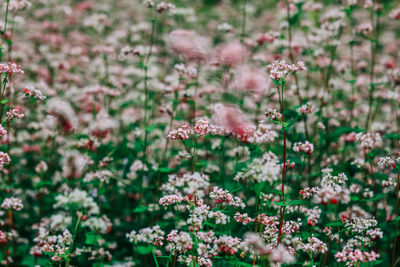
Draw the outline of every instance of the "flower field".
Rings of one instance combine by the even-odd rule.
[[[166,267],[337,266],[400,266],[399,192],[400,170],[400,0],[174,0],[2,0],[0,4],[0,266],[65,266]]]

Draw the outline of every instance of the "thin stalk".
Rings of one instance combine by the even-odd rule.
[[[7,0],[6,5],[6,12],[5,16],[4,29],[3,33],[4,37],[5,37],[7,29],[8,16],[9,10],[9,4],[10,0]],[[1,50],[2,50],[2,46],[1,44],[0,53],[0,62],[2,59],[3,54]]]
[[[399,214],[399,191],[400,177],[400,173],[398,173],[397,177],[396,196],[396,224],[394,240],[393,248],[392,252],[392,256],[391,267],[393,267],[396,254],[397,239],[398,227],[399,222],[398,218]]]
[[[73,252],[75,239],[77,234],[81,219],[82,215],[80,214],[79,213],[77,220],[77,221],[74,228],[74,232],[72,240],[70,247],[70,249],[67,259],[66,257],[66,262],[65,266],[68,267],[69,267],[70,257],[70,256]]]
[[[242,25],[241,32],[241,37],[240,41],[243,43],[244,41],[246,26],[247,10],[246,12],[247,0],[243,0],[242,5],[242,23],[241,27]]]
[[[369,76],[370,81],[369,100],[368,110],[366,123],[365,126],[366,129],[370,129],[369,128],[372,118],[371,119],[372,113],[372,107],[374,100],[374,99],[373,95],[375,86],[374,83],[374,74],[376,62],[376,56],[379,44],[379,35],[380,23],[379,16],[377,13],[376,22],[375,24],[374,22],[375,18],[374,14],[374,10],[372,10],[371,13],[371,19],[372,23],[374,26],[373,30],[374,34],[374,40],[371,40],[371,66]]]
[[[284,82],[282,81],[281,95],[280,99],[282,119],[281,121],[282,125],[283,137],[283,159],[282,180],[282,184],[281,188],[282,194],[282,201],[283,205],[285,205],[285,201],[284,184],[286,168],[286,163],[287,159],[286,158],[287,148],[286,133],[285,129],[283,125],[285,120],[284,117],[284,105],[283,100]],[[281,208],[281,215],[280,222],[277,245],[279,245],[281,239],[282,229],[284,221],[284,217],[285,207]]]
[[[148,104],[149,98],[148,93],[149,95],[148,84],[148,73],[149,65],[148,67],[149,60],[152,54],[152,50],[154,42],[155,27],[156,21],[153,17],[152,21],[152,25],[150,39],[150,47],[144,61],[144,92],[145,96],[144,107],[144,119],[143,117],[144,123],[145,133],[144,137],[143,148],[144,158],[146,162],[147,158],[147,146],[148,132],[147,128],[148,120]]]

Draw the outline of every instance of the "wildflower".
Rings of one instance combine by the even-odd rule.
[[[43,100],[47,97],[43,96],[43,95],[41,91],[32,87],[26,87],[28,88],[23,88],[23,90],[25,94],[26,95],[31,97],[34,98],[41,100]]]
[[[244,225],[245,225],[255,220],[251,218],[250,218],[247,213],[244,213],[242,214],[238,212],[236,213],[235,213],[234,217],[235,221],[236,221],[243,224]]]
[[[311,114],[313,111],[313,107],[310,103],[306,103],[308,104],[303,105],[296,110],[301,114]]]
[[[233,206],[236,208],[240,207],[241,209],[245,208],[245,205],[241,199],[237,197],[235,197],[226,190],[223,190],[223,189],[216,186],[215,187],[214,185],[213,190],[210,194],[210,197],[215,200],[218,204],[224,204]]]
[[[179,128],[171,131],[168,134],[168,139],[173,140],[185,140],[189,139],[190,136],[193,135],[193,131],[188,125],[184,125]]]
[[[24,117],[24,114],[20,113],[20,110],[16,108],[12,108],[14,109],[10,109],[7,113],[7,117],[8,121],[10,121],[14,118],[16,118],[20,119]]]
[[[278,121],[282,120],[282,114],[277,111],[276,109],[270,109],[272,108],[268,109],[266,113],[265,112],[265,116],[269,118],[274,121]]]
[[[218,62],[223,65],[227,65],[232,66],[237,65],[243,62],[247,54],[247,50],[243,45],[238,42],[234,42],[226,44],[220,47],[219,48],[217,54]]]
[[[176,203],[180,203],[183,199],[181,196],[177,195],[166,195],[159,200],[159,204],[163,206],[168,206]]]
[[[25,72],[21,69],[20,65],[19,65],[15,63],[9,62],[7,63],[0,63],[0,74],[4,73],[8,73],[9,77],[10,76],[15,73],[18,74],[22,74]]]
[[[10,156],[8,154],[1,151],[0,152],[0,165],[9,164],[11,160]]]
[[[393,19],[400,19],[400,7],[398,7],[394,9],[389,13],[389,17]]]
[[[175,5],[171,4],[172,3],[167,3],[162,1],[162,2],[159,3],[156,8],[158,13],[160,13],[160,14],[167,10],[172,14],[175,14],[176,10],[175,9]]]
[[[287,64],[285,60],[278,60],[267,66],[267,70],[270,72],[270,76],[273,80],[278,81],[285,78],[290,72],[294,72],[306,70],[307,69],[304,62],[302,61],[298,61],[297,65],[293,64]]]
[[[20,211],[24,207],[22,203],[21,199],[13,197],[9,197],[11,198],[5,198],[2,203],[1,206],[2,209],[7,209],[5,210],[11,209],[16,211]]]
[[[293,151],[298,152],[304,152],[308,155],[309,155],[314,151],[314,147],[313,144],[312,144],[307,141],[304,142],[306,143],[296,142],[293,146]]]
[[[389,157],[381,157],[378,163],[379,166],[382,166],[395,168],[396,166],[396,162]]]

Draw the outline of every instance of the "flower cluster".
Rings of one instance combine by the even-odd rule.
[[[302,61],[297,62],[297,64],[287,64],[285,60],[277,60],[271,64],[267,66],[267,70],[268,70],[270,74],[270,78],[276,81],[280,81],[281,79],[285,79],[287,75],[291,72],[295,72],[302,71],[307,69],[304,62]]]

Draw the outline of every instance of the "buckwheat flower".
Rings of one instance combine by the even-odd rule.
[[[11,198],[5,198],[2,203],[1,206],[1,208],[6,210],[10,209],[12,210],[19,211],[24,207],[22,203],[21,199],[13,197],[9,197]]]
[[[365,235],[371,238],[372,241],[376,241],[378,239],[383,237],[383,233],[381,229],[379,228],[376,228],[368,230],[367,231]]]
[[[315,189],[317,188],[311,188],[307,187],[305,188],[301,190],[300,189],[300,194],[301,194],[303,198],[310,198],[316,194],[317,192],[318,194],[318,190]]]
[[[357,194],[357,193],[361,192],[362,188],[360,185],[356,184],[352,184],[349,189],[351,193],[353,193]],[[384,180],[382,183],[383,185]]]
[[[234,73],[234,80],[228,87],[236,89],[243,91],[252,93],[256,96],[265,94],[268,88],[268,83],[267,79],[262,71],[249,65],[245,65],[237,68]]]
[[[11,109],[7,112],[7,117],[8,121],[10,121],[15,118],[16,118],[20,119],[24,117],[24,114],[20,113],[20,110],[15,108]]]
[[[83,179],[84,182],[98,181],[101,183],[108,184],[110,179],[113,177],[113,173],[108,170],[99,170],[95,171],[87,173]]]
[[[278,133],[274,130],[272,125],[268,124],[264,124],[260,123],[261,124],[257,125],[257,128],[252,131],[249,135],[246,142],[251,143],[260,144],[265,143],[272,142],[278,137]]]
[[[281,244],[279,244],[279,246],[271,250],[268,257],[269,261],[273,263],[277,266],[284,264],[287,264],[295,262],[295,256],[291,253],[290,253],[286,247]]]
[[[369,189],[370,188],[365,188],[363,194],[362,192],[363,197],[367,198],[371,198],[374,197],[374,192]]]
[[[163,244],[164,237],[165,232],[157,225],[154,226],[141,229],[137,234],[136,230],[131,232],[126,235],[130,242],[136,243],[139,242],[151,244],[158,246],[164,245]]]
[[[167,138],[171,140],[185,140],[189,139],[190,136],[193,135],[193,130],[188,125],[184,125],[177,129],[175,129],[173,130],[168,133]]]
[[[310,103],[306,103],[308,104],[303,105],[297,109],[298,113],[303,114],[311,114],[313,111],[313,107]]]
[[[298,61],[297,65],[293,64],[287,64],[285,60],[277,60],[271,64],[267,66],[267,70],[268,70],[270,74],[270,78],[271,78],[276,81],[280,81],[282,79],[286,78],[286,77],[290,72],[294,72],[306,70],[307,69],[304,62],[302,61]]]
[[[201,120],[197,121],[195,126],[194,127],[194,133],[195,133],[201,136],[207,135],[211,132],[210,123],[208,121],[204,120]]]
[[[101,217],[92,217],[84,221],[82,224],[83,227],[88,227],[90,230],[95,231],[100,233],[105,234],[111,231],[112,227],[112,224],[108,217],[104,215]]]
[[[367,22],[363,23],[357,26],[356,30],[357,32],[362,34],[364,35],[368,35],[372,32],[373,28],[372,24],[370,22]]]
[[[356,139],[361,142],[361,148],[362,148],[367,151],[381,144],[382,141],[381,136],[380,134],[376,132],[371,132],[363,133],[359,132],[361,133],[356,134]]]
[[[338,262],[343,262],[348,266],[357,266],[362,262],[374,262],[381,256],[372,250],[371,252],[364,252],[359,249],[355,249],[357,250],[344,250],[335,254],[335,257]]]
[[[38,165],[36,165],[35,170],[38,173],[43,173],[47,171],[48,167],[47,163],[44,161],[40,161]]]
[[[249,223],[254,221],[255,220],[250,217],[249,217],[247,213],[244,213],[242,214],[238,212],[236,213],[235,213],[234,217],[235,221],[236,221],[243,224],[243,225],[247,225]]]
[[[257,234],[251,232],[247,232],[244,236],[244,239],[241,246],[242,250],[246,251],[250,251],[253,254],[261,256],[266,255],[270,252],[269,248],[267,246],[260,236]]]
[[[4,129],[4,128],[1,124],[0,126],[0,137],[5,136],[7,133],[6,129]]]
[[[313,254],[324,253],[328,251],[327,245],[323,242],[317,238],[312,234],[312,236],[307,239],[308,243],[303,245],[302,248],[305,252],[311,253]]]
[[[271,152],[266,152],[262,158],[256,158],[249,164],[247,168],[237,173],[237,174],[233,180],[246,182],[251,181],[255,183],[267,182],[271,184],[279,179],[281,170],[281,166],[277,156]]]
[[[354,159],[351,163],[351,165],[354,165],[358,167],[359,168],[363,167],[365,164],[365,160],[362,158],[358,158]]]
[[[4,244],[8,242],[8,240],[7,236],[4,232],[0,230],[0,244]]]
[[[357,5],[358,1],[359,0],[347,0],[347,5],[349,6],[353,6]]]
[[[216,201],[216,203],[230,205],[236,208],[240,207],[241,209],[245,208],[245,205],[241,199],[237,197],[235,197],[226,190],[222,190],[224,189],[217,187],[219,186],[214,186],[212,192],[210,192],[210,197]]]
[[[9,9],[9,11],[18,11],[23,10],[30,7],[33,4],[30,1],[26,0],[11,0],[8,7]]]
[[[277,32],[269,32],[267,33],[260,34],[262,35],[257,38],[257,42],[260,46],[261,45],[266,42],[272,43],[277,39],[279,38],[279,33]]]
[[[29,96],[36,99],[43,100],[46,98],[42,93],[40,90],[33,88],[35,87],[30,86],[30,87],[23,88],[23,90],[26,96]]]
[[[398,7],[394,9],[389,13],[389,17],[393,19],[400,19],[400,7]]]
[[[244,62],[245,59],[248,53],[247,49],[241,44],[238,42],[233,42],[228,44],[220,46],[217,52],[217,59],[220,64],[225,65],[232,66],[237,65],[243,62]]]
[[[304,152],[308,155],[309,155],[314,151],[314,147],[312,143],[310,143],[307,141],[305,141],[305,143],[298,142],[294,143],[293,147],[293,151],[298,152]]]
[[[189,229],[192,233],[194,231],[198,231],[203,228],[203,223],[207,220],[209,212],[210,207],[207,205],[202,204],[202,202],[198,202],[197,205],[192,211],[187,221],[187,225],[189,225]]]
[[[91,215],[98,214],[99,212],[99,208],[97,204],[93,199],[91,196],[89,196],[87,192],[76,188],[71,192],[66,192],[63,194],[57,195],[55,199],[56,199],[56,203],[54,204],[54,208],[58,208],[69,209],[69,207],[73,207],[81,211],[85,211],[87,214]]]
[[[322,122],[318,122],[317,125],[318,128],[322,130],[325,130],[326,128],[326,127]]]
[[[177,195],[165,195],[167,196],[163,196],[159,201],[159,204],[163,206],[167,206],[182,202],[183,198],[181,196]]]
[[[183,253],[189,251],[193,248],[194,244],[190,234],[186,232],[180,232],[176,230],[172,230],[167,236],[167,241],[170,242],[174,249],[179,253]]]
[[[239,249],[242,243],[242,242],[239,238],[225,235],[220,237],[214,241],[214,244],[218,246],[218,250],[228,255],[234,255]]]
[[[0,165],[9,164],[11,160],[10,156],[8,154],[1,151],[0,152]]]
[[[16,64],[16,63],[9,62],[7,63],[0,63],[0,74],[4,73],[8,73],[10,76],[15,73],[18,74],[22,74],[25,72],[21,69],[20,65]]]
[[[57,97],[55,98],[51,98],[46,104],[46,109],[49,114],[52,115],[57,118],[57,119],[59,123],[62,127],[65,132],[69,132],[76,128],[78,124],[78,119],[75,111],[69,102]]]
[[[213,106],[213,110],[214,114],[213,117],[216,127],[220,127],[226,131],[230,132],[238,139],[242,141],[246,142],[249,137],[253,131],[253,125],[248,121],[240,110],[232,106],[219,103]]]
[[[373,6],[374,5],[373,0],[365,0],[364,4],[364,8],[369,8]]]
[[[210,39],[208,38],[197,35],[194,31],[185,30],[181,29],[173,30],[169,35],[169,42],[173,51],[178,54],[183,55],[185,59],[192,61],[204,61],[209,55],[211,43]]]
[[[154,4],[153,0],[144,0],[143,3],[145,6],[149,8],[154,6]]]
[[[175,14],[176,10],[175,5],[171,4],[172,3],[167,3],[162,1],[162,2],[159,3],[156,8],[157,12],[161,13],[160,14],[167,10],[168,11],[172,14]]]
[[[396,164],[394,160],[393,160],[389,157],[381,157],[379,160],[379,162],[377,164],[380,166],[390,167],[395,168],[396,166]]]
[[[192,79],[197,77],[197,69],[193,67],[189,66],[185,66],[184,64],[176,64],[174,67],[175,70],[182,76],[186,78]]]
[[[219,23],[217,27],[218,31],[225,32],[232,32],[233,30],[232,24],[231,26],[229,23],[224,22],[220,24]]]
[[[307,225],[311,226],[315,226],[317,224],[320,217],[321,212],[322,212],[320,208],[319,207],[315,207],[311,209],[306,208],[302,206],[300,206],[299,209],[300,212],[304,213],[307,218]]]
[[[274,121],[280,121],[282,118],[282,114],[275,109],[269,108],[265,114],[266,117],[269,118]]]
[[[220,211],[210,211],[208,215],[209,218],[214,218],[216,224],[225,224],[230,221],[230,217],[229,217]]]

